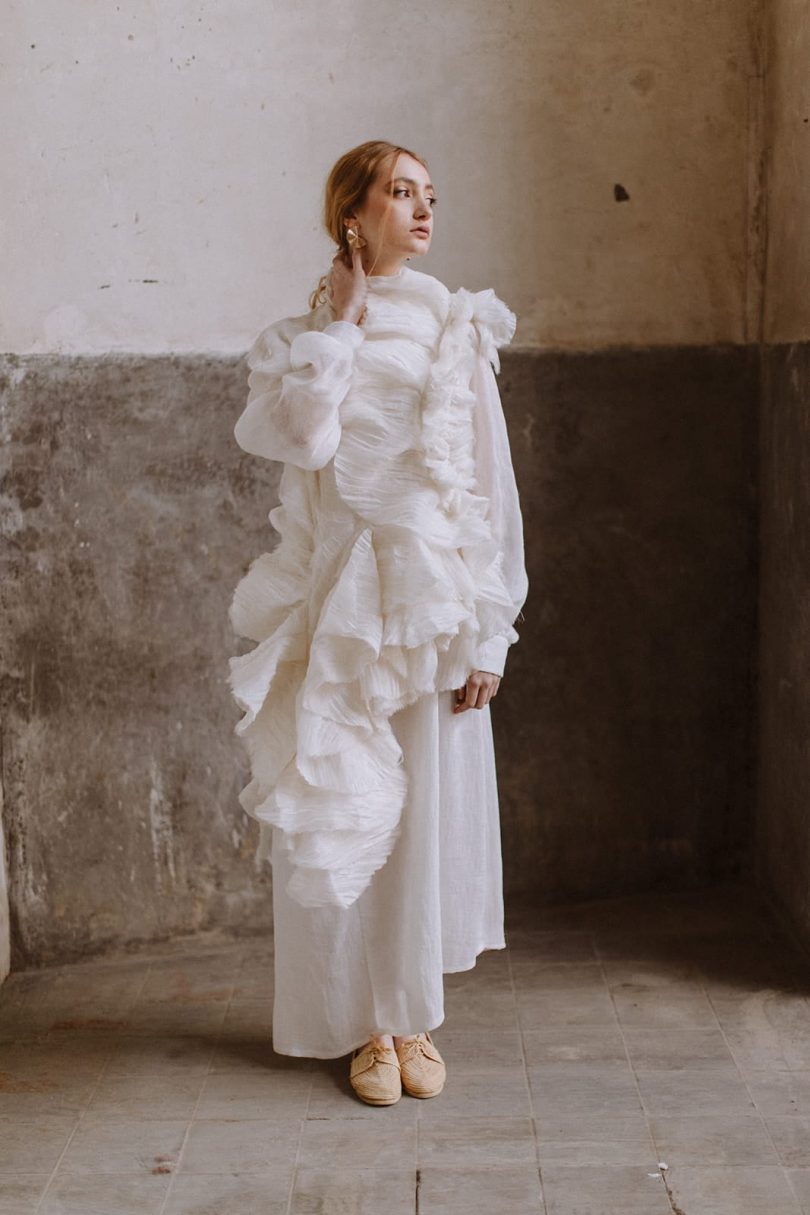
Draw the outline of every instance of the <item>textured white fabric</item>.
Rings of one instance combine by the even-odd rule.
[[[257,557],[235,591],[230,616],[236,632],[258,643],[250,653],[231,660],[231,688],[245,715],[236,728],[251,753],[252,779],[240,796],[242,806],[262,824],[260,858],[273,849],[274,886],[285,869],[285,894],[304,908],[349,908],[366,892],[397,843],[409,794],[406,758],[390,719],[406,707],[462,686],[472,669],[503,671],[507,649],[518,637],[513,625],[528,592],[518,497],[493,367],[498,368],[497,347],[511,340],[516,318],[491,291],[451,293],[435,278],[404,266],[398,275],[369,278],[368,312],[362,328],[335,320],[328,303],[302,317],[287,318],[261,331],[249,354],[249,398],[234,431],[240,446],[256,455],[284,462],[279,503],[269,517],[282,539],[274,551]]]
[[[444,1019],[443,973],[471,969],[481,950],[504,948],[501,843],[490,707],[452,714],[453,692],[427,694],[390,718],[405,758],[410,791],[394,851],[361,896],[349,908],[303,908],[284,892],[290,865],[283,847],[273,851],[274,957],[273,1047],[278,1053],[322,1058],[339,1057],[364,1044],[372,1033],[410,1034],[436,1028]]]

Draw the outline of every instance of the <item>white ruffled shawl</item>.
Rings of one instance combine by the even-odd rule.
[[[257,861],[270,855],[272,828],[279,832],[293,866],[286,892],[303,906],[351,906],[385,862],[397,839],[408,787],[402,752],[387,718],[426,693],[462,687],[474,668],[479,644],[498,635],[514,642],[515,604],[502,578],[502,554],[491,533],[487,499],[475,493],[472,377],[479,352],[499,368],[497,348],[512,340],[516,317],[491,289],[475,292],[443,289],[447,312],[421,393],[421,450],[407,447],[407,439],[387,443],[380,422],[380,391],[351,390],[340,410],[341,432],[332,467],[336,491],[357,522],[338,556],[335,581],[313,611],[312,569],[318,546],[317,494],[312,494],[311,479],[320,475],[285,463],[278,506],[269,516],[281,539],[276,548],[255,560],[235,591],[230,616],[236,633],[259,642],[251,652],[230,660],[230,687],[244,715],[235,728],[250,752],[252,779],[239,796],[242,806],[262,827]]]

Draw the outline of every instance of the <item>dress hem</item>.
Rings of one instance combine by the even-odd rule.
[[[272,1048],[276,1054],[297,1058],[332,1059],[341,1058],[364,1045],[369,1039],[370,1033],[360,1042],[356,1041],[344,1049],[329,1053],[317,1052],[309,1050],[280,1049],[273,1041]],[[473,969],[481,953],[490,950],[506,948],[506,941],[502,938],[500,944],[486,944],[479,947],[469,965],[443,970],[442,974],[459,973]],[[446,1018],[443,1014],[441,1019],[433,1025],[425,1027],[429,1033],[443,1025]],[[415,1031],[409,1029],[401,1031],[389,1031],[394,1036],[407,1036]]]

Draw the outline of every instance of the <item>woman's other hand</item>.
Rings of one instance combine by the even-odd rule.
[[[366,308],[368,292],[367,277],[363,267],[361,253],[357,248],[352,248],[352,268],[348,267],[342,252],[338,252],[334,257],[328,279],[330,291],[329,298],[338,320],[344,320],[358,325]]]
[[[476,670],[471,673],[467,680],[465,687],[455,690],[456,702],[453,708],[454,715],[463,712],[470,708],[483,709],[497,693],[502,676],[488,672]]]

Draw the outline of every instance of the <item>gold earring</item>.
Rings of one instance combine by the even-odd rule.
[[[349,227],[346,234],[347,242],[352,249],[356,248],[361,249],[367,246],[367,242],[359,233],[355,228]]]

